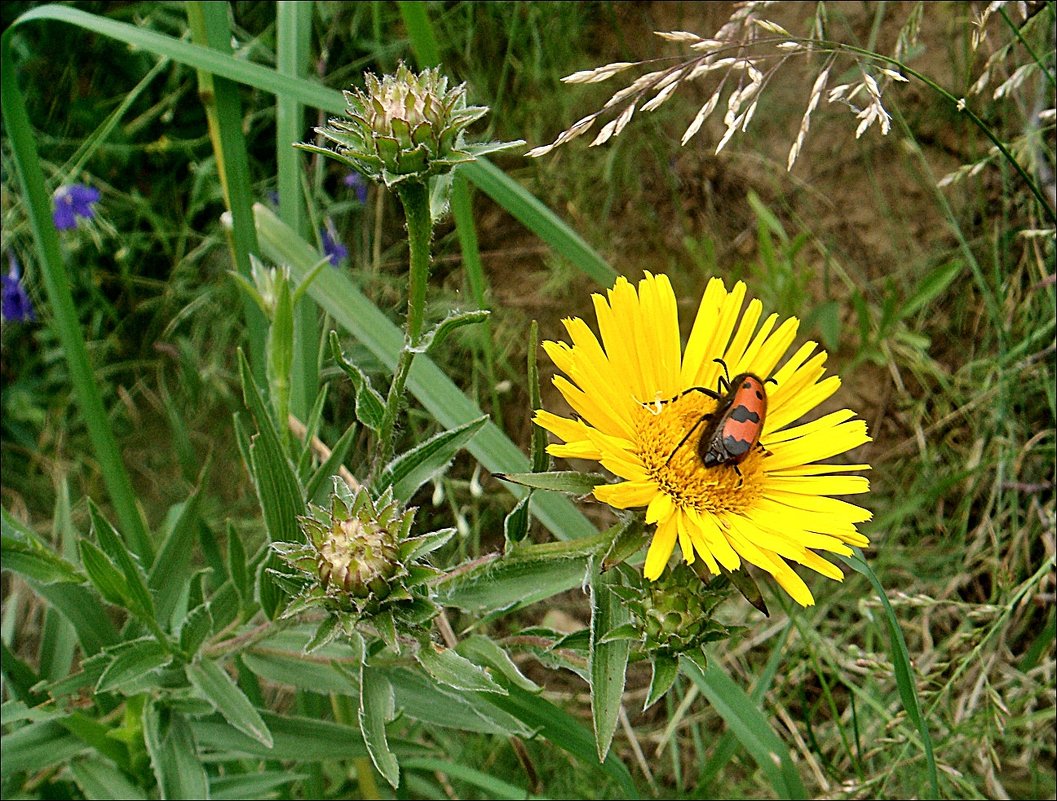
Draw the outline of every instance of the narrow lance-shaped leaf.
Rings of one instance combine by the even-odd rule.
[[[443,432],[418,445],[406,453],[398,456],[384,468],[376,483],[376,488],[380,491],[392,485],[395,497],[407,501],[419,487],[445,469],[458,451],[466,445],[488,420],[483,416],[451,430]]]
[[[590,494],[596,486],[606,483],[606,479],[603,475],[595,473],[583,473],[575,471],[555,471],[551,472],[507,473],[494,473],[501,480],[519,484],[536,489],[549,490],[579,496],[584,496]]]
[[[187,722],[181,714],[163,707],[155,700],[149,700],[143,709],[143,737],[162,799],[209,799],[208,777],[198,754],[193,735]]]
[[[381,396],[373,387],[367,375],[357,366],[349,361],[342,352],[337,332],[332,331],[330,335],[330,343],[332,356],[340,367],[352,381],[356,389],[355,411],[357,420],[365,426],[376,432],[380,430],[384,416],[385,402]]]
[[[626,669],[630,653],[630,640],[605,641],[606,634],[629,622],[631,613],[609,586],[620,581],[619,571],[601,572],[593,565],[591,587],[592,610],[589,667],[591,686],[592,715],[599,761],[605,761],[615,731],[623,695]]]
[[[368,751],[375,766],[392,787],[396,788],[399,783],[399,765],[388,744],[385,728],[386,723],[395,715],[393,689],[382,671],[370,667],[365,661],[360,668],[360,691],[358,720]]]
[[[209,702],[231,726],[256,740],[269,749],[273,744],[272,734],[260,715],[241,690],[224,670],[212,660],[205,659],[186,666],[187,678],[202,698]]]
[[[95,692],[107,692],[120,689],[122,685],[139,680],[143,676],[167,664],[172,655],[153,638],[143,638],[129,643],[125,643],[113,650],[117,652],[113,660],[103,672],[96,684]]]
[[[2,539],[3,565],[4,569],[19,573],[24,576],[44,584],[65,583],[81,584],[87,579],[74,565],[64,559],[20,524],[3,508],[0,535]]]
[[[437,681],[457,689],[498,693],[505,694],[505,690],[490,677],[483,669],[451,649],[438,649],[427,643],[421,648],[416,656],[420,664]]]
[[[100,547],[120,570],[126,581],[126,591],[129,610],[143,622],[153,626],[157,626],[153,599],[147,587],[146,576],[137,558],[131,553],[118,533],[91,500],[89,500],[89,512],[92,522],[92,530],[99,542]]]

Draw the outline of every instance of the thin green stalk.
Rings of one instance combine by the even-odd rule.
[[[1018,40],[1038,66],[1052,88],[1057,87],[1057,78],[1051,70],[1047,69],[1045,63],[1036,52],[1029,42],[1025,39],[1019,27],[1012,21],[1003,7],[999,7],[998,10],[1003,20],[1013,34]],[[1052,10],[1052,4],[1049,10]]]
[[[292,147],[293,143],[301,140],[304,133],[304,107],[296,95],[278,92],[276,102],[276,151],[280,218],[301,235],[305,234],[307,224],[301,187],[301,154]],[[293,413],[301,419],[305,418],[315,399],[318,389],[319,342],[320,338],[317,305],[307,296],[297,302],[294,310],[293,355],[290,402]],[[295,77],[307,75],[313,4],[309,2],[294,2],[283,0],[276,7],[277,49],[277,72]]]
[[[17,78],[17,69],[12,54],[13,28],[8,27],[0,39],[0,99],[5,127],[9,134],[12,152],[40,265],[41,274],[52,313],[50,323],[58,336],[70,373],[70,377],[123,537],[144,565],[153,563],[153,548],[105,409],[80,327],[57,232],[51,217],[51,205],[37,151],[35,137]]]
[[[431,259],[430,246],[432,227],[428,186],[424,183],[406,182],[398,187],[397,194],[404,208],[409,246],[409,274],[408,305],[405,329],[405,344],[401,351],[393,381],[390,386],[379,436],[380,446],[379,467],[387,464],[395,450],[395,424],[408,373],[422,338],[425,312],[425,300]]]
[[[252,189],[247,151],[242,128],[242,113],[237,84],[212,72],[198,70],[199,90],[206,113],[224,197],[232,218],[231,248],[233,260],[239,273],[251,280],[250,253],[259,252],[252,214]],[[188,20],[192,38],[197,43],[228,55],[231,51],[231,33],[227,6],[223,4],[204,3],[197,0],[186,4]],[[265,345],[267,330],[264,314],[249,297],[242,295],[242,301],[249,341],[250,361],[255,378],[261,383],[266,381]]]
[[[407,333],[409,342],[413,348],[420,344],[424,322],[425,300],[431,261],[430,244],[432,237],[432,222],[430,212],[429,192],[426,184],[409,182],[398,189],[398,195],[404,208],[409,242],[409,299],[407,315]]]

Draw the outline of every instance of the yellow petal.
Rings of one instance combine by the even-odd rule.
[[[657,494],[649,503],[646,513],[645,522],[651,524],[667,519],[672,516],[675,508],[671,496],[662,491]]]
[[[656,580],[661,574],[666,566],[674,548],[677,535],[677,524],[675,518],[672,516],[658,525],[647,553],[644,569],[644,576],[651,581]]]
[[[692,508],[688,508],[692,535],[699,552],[708,561],[707,553],[729,570],[734,570],[740,568],[740,557],[728,540],[725,532],[710,512],[698,512]]]
[[[648,504],[659,490],[658,486],[653,481],[626,481],[613,484],[607,484],[596,486],[593,491],[594,496],[600,501],[616,508],[623,509],[644,506]]]

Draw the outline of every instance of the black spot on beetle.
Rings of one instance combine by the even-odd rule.
[[[746,405],[740,405],[731,410],[730,419],[740,423],[748,422],[759,423],[760,419],[758,413],[751,411]]]
[[[745,440],[739,439],[733,436],[727,436],[722,439],[723,446],[731,456],[737,456],[747,452],[751,447],[751,443]]]

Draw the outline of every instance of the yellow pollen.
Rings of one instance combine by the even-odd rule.
[[[699,444],[711,427],[712,419],[701,422],[685,442],[679,444],[703,416],[713,414],[718,403],[701,392],[691,392],[671,402],[643,404],[637,411],[635,423],[635,443],[637,452],[650,476],[673,500],[677,506],[710,512],[715,515],[740,514],[751,507],[762,493],[765,454],[756,448],[738,466],[742,476],[730,465],[705,468],[698,451]]]

